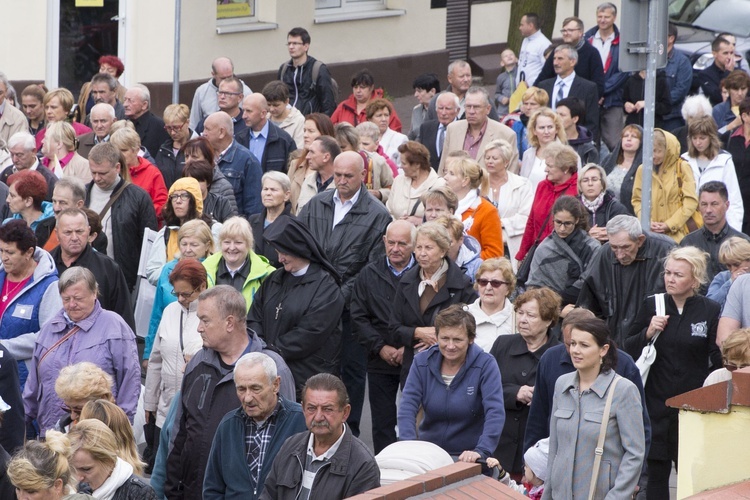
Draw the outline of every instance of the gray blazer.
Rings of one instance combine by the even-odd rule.
[[[600,374],[590,389],[579,396],[577,371],[560,376],[556,383],[550,425],[549,461],[548,466],[549,476],[542,500],[557,500],[588,497],[597,442],[607,394],[615,375],[614,370]],[[635,385],[627,379],[621,379],[616,387],[609,418],[601,465],[594,499],[619,499],[630,498],[638,482],[645,454],[645,442],[641,398]]]

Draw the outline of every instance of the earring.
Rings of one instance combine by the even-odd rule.
[[[603,365],[603,357],[600,357],[600,365]]]

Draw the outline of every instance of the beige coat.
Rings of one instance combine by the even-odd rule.
[[[512,129],[494,120],[488,118],[488,122],[485,134],[480,145],[477,161],[484,169],[484,157],[483,153],[484,149],[488,143],[496,139],[502,139],[510,143],[513,153],[508,165],[514,165],[518,163],[518,154],[516,134]],[[447,126],[445,140],[439,168],[438,175],[442,176],[445,166],[445,162],[450,152],[463,149],[464,142],[468,128],[468,123],[466,119],[455,121]]]
[[[3,143],[0,147],[7,147],[7,143],[11,136],[18,132],[28,132],[28,122],[23,112],[16,108],[6,99],[5,102],[5,110],[0,120],[0,139]]]
[[[425,206],[420,201],[422,195],[434,187],[444,186],[445,182],[443,178],[438,175],[431,167],[428,178],[418,187],[414,189],[411,185],[412,179],[404,175],[400,175],[394,179],[389,199],[385,205],[395,220],[405,216],[413,216],[423,217]],[[416,210],[411,213],[416,205]]]
[[[92,177],[88,160],[80,155],[76,152],[73,157],[63,170],[63,176],[70,176],[78,178],[86,184],[92,181]]]

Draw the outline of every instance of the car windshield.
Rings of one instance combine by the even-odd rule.
[[[727,32],[743,37],[750,37],[750,3],[746,0],[671,0],[669,6],[669,16],[672,21],[682,25],[691,25],[715,32]]]

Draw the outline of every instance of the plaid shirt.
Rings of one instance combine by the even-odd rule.
[[[266,451],[274,432],[277,416],[282,404],[279,400],[271,415],[263,422],[259,424],[245,413],[243,412],[242,416],[245,424],[246,461],[249,468],[252,482],[256,487],[264,460]]]

